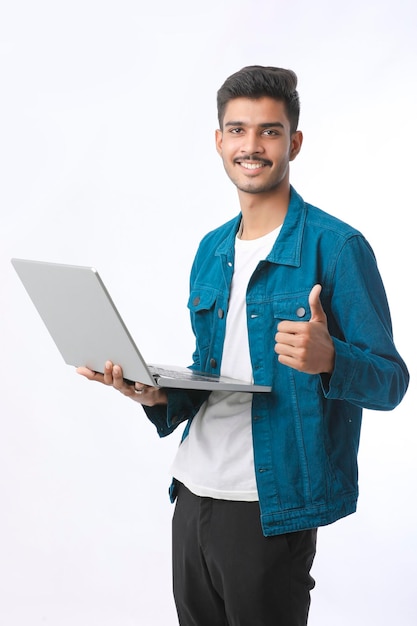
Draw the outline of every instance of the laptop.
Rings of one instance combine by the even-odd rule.
[[[104,364],[108,359],[122,367],[124,378],[129,382],[137,381],[150,386],[186,389],[253,392],[271,392],[271,386],[260,385],[222,376],[196,372],[186,367],[157,365],[146,363],[128,330],[97,271],[92,267],[69,265],[13,258],[11,261],[24,286],[66,363],[75,367],[85,366],[94,371],[103,373]]]

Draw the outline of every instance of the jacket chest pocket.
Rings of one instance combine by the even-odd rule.
[[[272,304],[274,318],[277,324],[283,320],[304,322],[309,321],[311,314],[309,303],[308,304],[309,291],[304,291],[297,294],[291,294],[291,296],[286,297],[282,297],[278,300],[274,300]]]
[[[197,344],[200,349],[208,347],[214,332],[214,325],[217,318],[223,318],[225,314],[224,310],[216,305],[218,293],[216,290],[208,288],[196,288],[191,291],[188,303],[188,307],[190,311],[193,329],[196,336]]]

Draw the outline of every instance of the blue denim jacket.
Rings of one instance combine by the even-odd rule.
[[[290,204],[282,229],[268,257],[260,263],[250,280],[247,291],[247,322],[254,381],[260,384],[272,384],[272,393],[253,395],[252,424],[255,467],[263,531],[266,536],[305,529],[328,524],[355,511],[358,494],[357,458],[363,408],[382,410],[392,410],[402,399],[408,384],[408,371],[393,343],[390,314],[384,289],[371,248],[360,232],[306,202],[292,188]],[[189,307],[196,344],[192,368],[215,373],[220,371],[230,288],[233,273],[235,236],[241,220],[240,215],[204,237],[199,247],[191,272]],[[274,349],[277,324],[282,320],[307,321],[310,317],[308,298],[311,289],[317,282],[322,285],[321,302],[326,314],[336,353],[334,370],[331,376],[305,374],[280,364]],[[172,390],[169,394],[168,408],[160,406],[145,409],[161,436],[169,434],[184,420],[189,420],[185,433],[207,394]]]

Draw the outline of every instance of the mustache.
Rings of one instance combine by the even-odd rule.
[[[238,163],[244,161],[253,161],[261,163],[264,165],[268,166],[272,166],[272,162],[270,160],[266,159],[263,158],[255,154],[252,154],[237,158],[234,159],[234,163]]]

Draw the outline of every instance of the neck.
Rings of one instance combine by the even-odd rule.
[[[290,190],[288,185],[288,189],[276,191],[268,194],[251,194],[239,191],[239,198],[242,215],[242,221],[240,237],[243,239],[255,239],[264,236],[282,224],[285,218],[288,209],[290,194]]]

